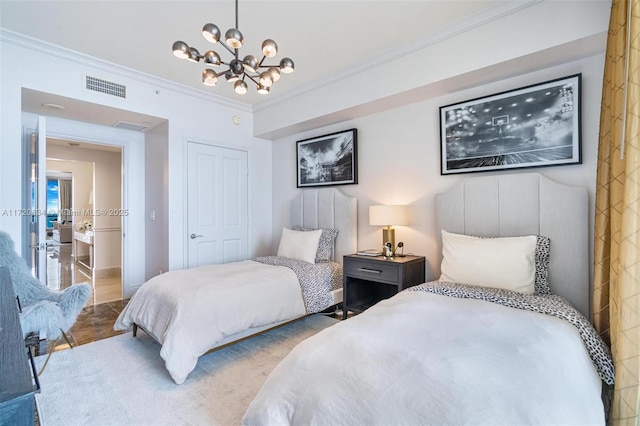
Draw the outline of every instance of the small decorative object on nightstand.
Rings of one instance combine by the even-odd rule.
[[[362,256],[353,254],[344,256],[343,265],[344,269],[343,298],[343,319],[347,318],[348,311],[360,313],[381,300],[389,298],[404,289],[425,282],[425,256],[410,256],[398,257],[392,260],[386,260],[383,256],[378,257]]]

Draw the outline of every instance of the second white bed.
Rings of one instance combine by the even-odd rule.
[[[601,381],[576,327],[556,317],[504,306],[486,301],[451,297],[420,291],[405,291],[389,299],[381,302],[360,315],[325,329],[298,345],[273,371],[250,406],[243,420],[246,425],[290,425],[365,424],[369,425],[468,424],[504,425],[509,424],[604,424],[604,408],[600,399]]]

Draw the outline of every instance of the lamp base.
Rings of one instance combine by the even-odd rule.
[[[383,235],[383,246],[382,244],[383,248],[388,242],[391,243],[391,248],[392,252],[394,251],[395,247],[395,229],[394,229],[389,226],[388,227],[383,229],[382,231]]]

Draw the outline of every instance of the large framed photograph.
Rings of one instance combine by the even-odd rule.
[[[441,161],[441,175],[451,174],[521,168],[577,164],[581,164],[581,74],[569,76],[489,96],[440,107]]]
[[[297,188],[306,187],[357,184],[357,129],[351,129],[313,138],[297,141]]]

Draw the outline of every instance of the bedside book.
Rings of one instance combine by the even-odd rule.
[[[360,250],[356,252],[357,255],[368,256],[374,256],[372,257],[378,256],[382,256],[382,252],[374,249],[368,249],[366,250]]]

